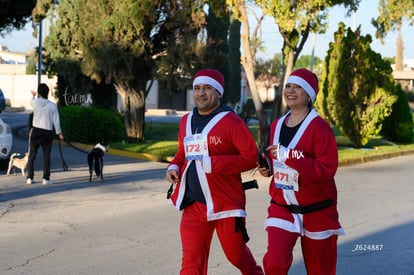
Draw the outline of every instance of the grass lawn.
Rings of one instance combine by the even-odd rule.
[[[178,134],[179,128],[178,124],[152,123],[146,123],[145,136],[147,139],[144,143],[136,144],[111,143],[111,148],[129,151],[136,153],[155,155],[159,157],[159,159],[167,161],[171,157],[174,155],[178,148]],[[409,144],[394,144],[382,139],[381,137],[373,138],[364,148],[360,149],[352,148],[352,144],[347,137],[342,136],[339,132],[334,129],[334,132],[338,147],[339,163],[345,163],[355,161],[363,162],[365,159],[385,154],[398,154],[403,152],[412,151],[414,152],[414,141]],[[254,138],[257,140],[258,126],[256,125],[250,125],[249,127]]]

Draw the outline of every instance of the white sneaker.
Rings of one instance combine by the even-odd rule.
[[[29,185],[33,183],[34,182],[31,178],[27,178],[26,183]]]
[[[49,185],[54,183],[54,181],[49,179],[50,180],[43,179],[42,184],[45,185]]]

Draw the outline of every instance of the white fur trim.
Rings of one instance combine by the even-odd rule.
[[[298,76],[294,75],[292,75],[288,78],[286,83],[290,83],[298,85],[302,87],[311,98],[312,102],[314,102],[316,97],[316,92],[309,83],[302,78]]]
[[[222,96],[224,92],[224,89],[220,83],[213,78],[208,76],[199,76],[195,78],[193,82],[193,89],[195,85],[204,84],[210,85],[216,89]]]
[[[179,166],[175,164],[172,164],[168,166],[167,171],[174,170],[178,172],[180,172],[180,170]]]
[[[294,221],[293,223],[289,221],[279,218],[267,218],[265,221],[265,230],[269,227],[275,227],[283,229],[290,232],[294,232],[300,234],[302,233],[302,230],[300,225],[298,219],[297,215],[293,215],[294,219]]]
[[[345,232],[343,228],[339,228],[334,230],[334,229],[316,232],[312,232],[308,231],[305,229],[305,231],[304,235],[311,239],[317,240],[321,240],[326,239],[332,236],[332,235],[336,235],[340,236],[341,235],[345,235]]]
[[[211,212],[207,213],[207,220],[210,221],[215,220],[232,217],[241,217],[245,218],[246,217],[246,213],[244,210],[240,209],[235,209],[233,210],[224,211],[218,212]]]
[[[294,223],[280,218],[269,218],[265,220],[265,231],[269,227],[275,227],[286,230],[286,231],[300,234],[306,236],[311,239],[316,240],[321,240],[326,239],[334,235],[345,235],[345,232],[343,228],[335,229],[331,229],[323,231],[312,232],[308,231],[301,224],[300,226],[298,218],[294,213]]]
[[[205,173],[211,173],[211,158],[208,156],[203,156],[202,162],[202,166]]]

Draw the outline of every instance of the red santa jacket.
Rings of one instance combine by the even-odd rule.
[[[183,117],[180,122],[179,140],[179,145],[178,150],[167,170],[174,169],[178,171],[180,175],[180,180],[177,184],[171,197],[170,202],[175,208],[179,209],[183,200],[186,186],[186,173],[189,166],[190,162],[195,161],[197,172],[202,190],[206,200],[207,210],[207,220],[214,220],[229,217],[246,217],[245,206],[246,201],[244,189],[242,189],[241,172],[255,168],[257,159],[257,148],[254,140],[249,130],[244,121],[233,112],[222,112],[217,114],[205,127],[202,133],[207,134],[209,157],[202,162],[199,160],[186,160],[184,146],[184,137],[191,135],[191,112]]]
[[[269,215],[265,226],[274,226],[282,228],[292,232],[297,232],[314,239],[324,239],[334,234],[345,234],[339,223],[337,208],[337,191],[334,178],[338,165],[338,157],[336,141],[332,131],[328,123],[317,115],[316,111],[312,110],[303,122],[288,147],[289,151],[285,164],[298,172],[299,176],[299,191],[285,190],[275,187],[273,176],[269,189],[270,196],[274,202],[279,205],[294,204],[302,206],[306,206],[326,200],[333,200],[332,205],[327,208],[313,212],[304,214],[293,214],[283,207],[279,206],[273,207],[269,207]],[[279,136],[281,127],[289,113],[271,124],[271,142],[275,145],[279,145]],[[273,157],[270,153],[269,157]]]

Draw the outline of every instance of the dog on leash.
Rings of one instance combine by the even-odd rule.
[[[28,153],[25,153],[25,156],[22,158],[18,158],[16,157],[21,155],[18,153],[14,153],[10,156],[9,167],[8,165],[7,175],[9,175],[12,168],[14,172],[15,175],[16,173],[15,169],[18,168],[20,169],[23,176],[25,176],[25,171],[28,161]]]
[[[95,171],[96,176],[101,179],[101,183],[102,182],[104,181],[103,176],[103,169],[104,163],[103,158],[109,147],[108,144],[104,141],[100,141],[100,142],[96,144],[94,148],[88,153],[87,158],[89,169],[89,182],[93,181],[92,180],[93,172]]]

